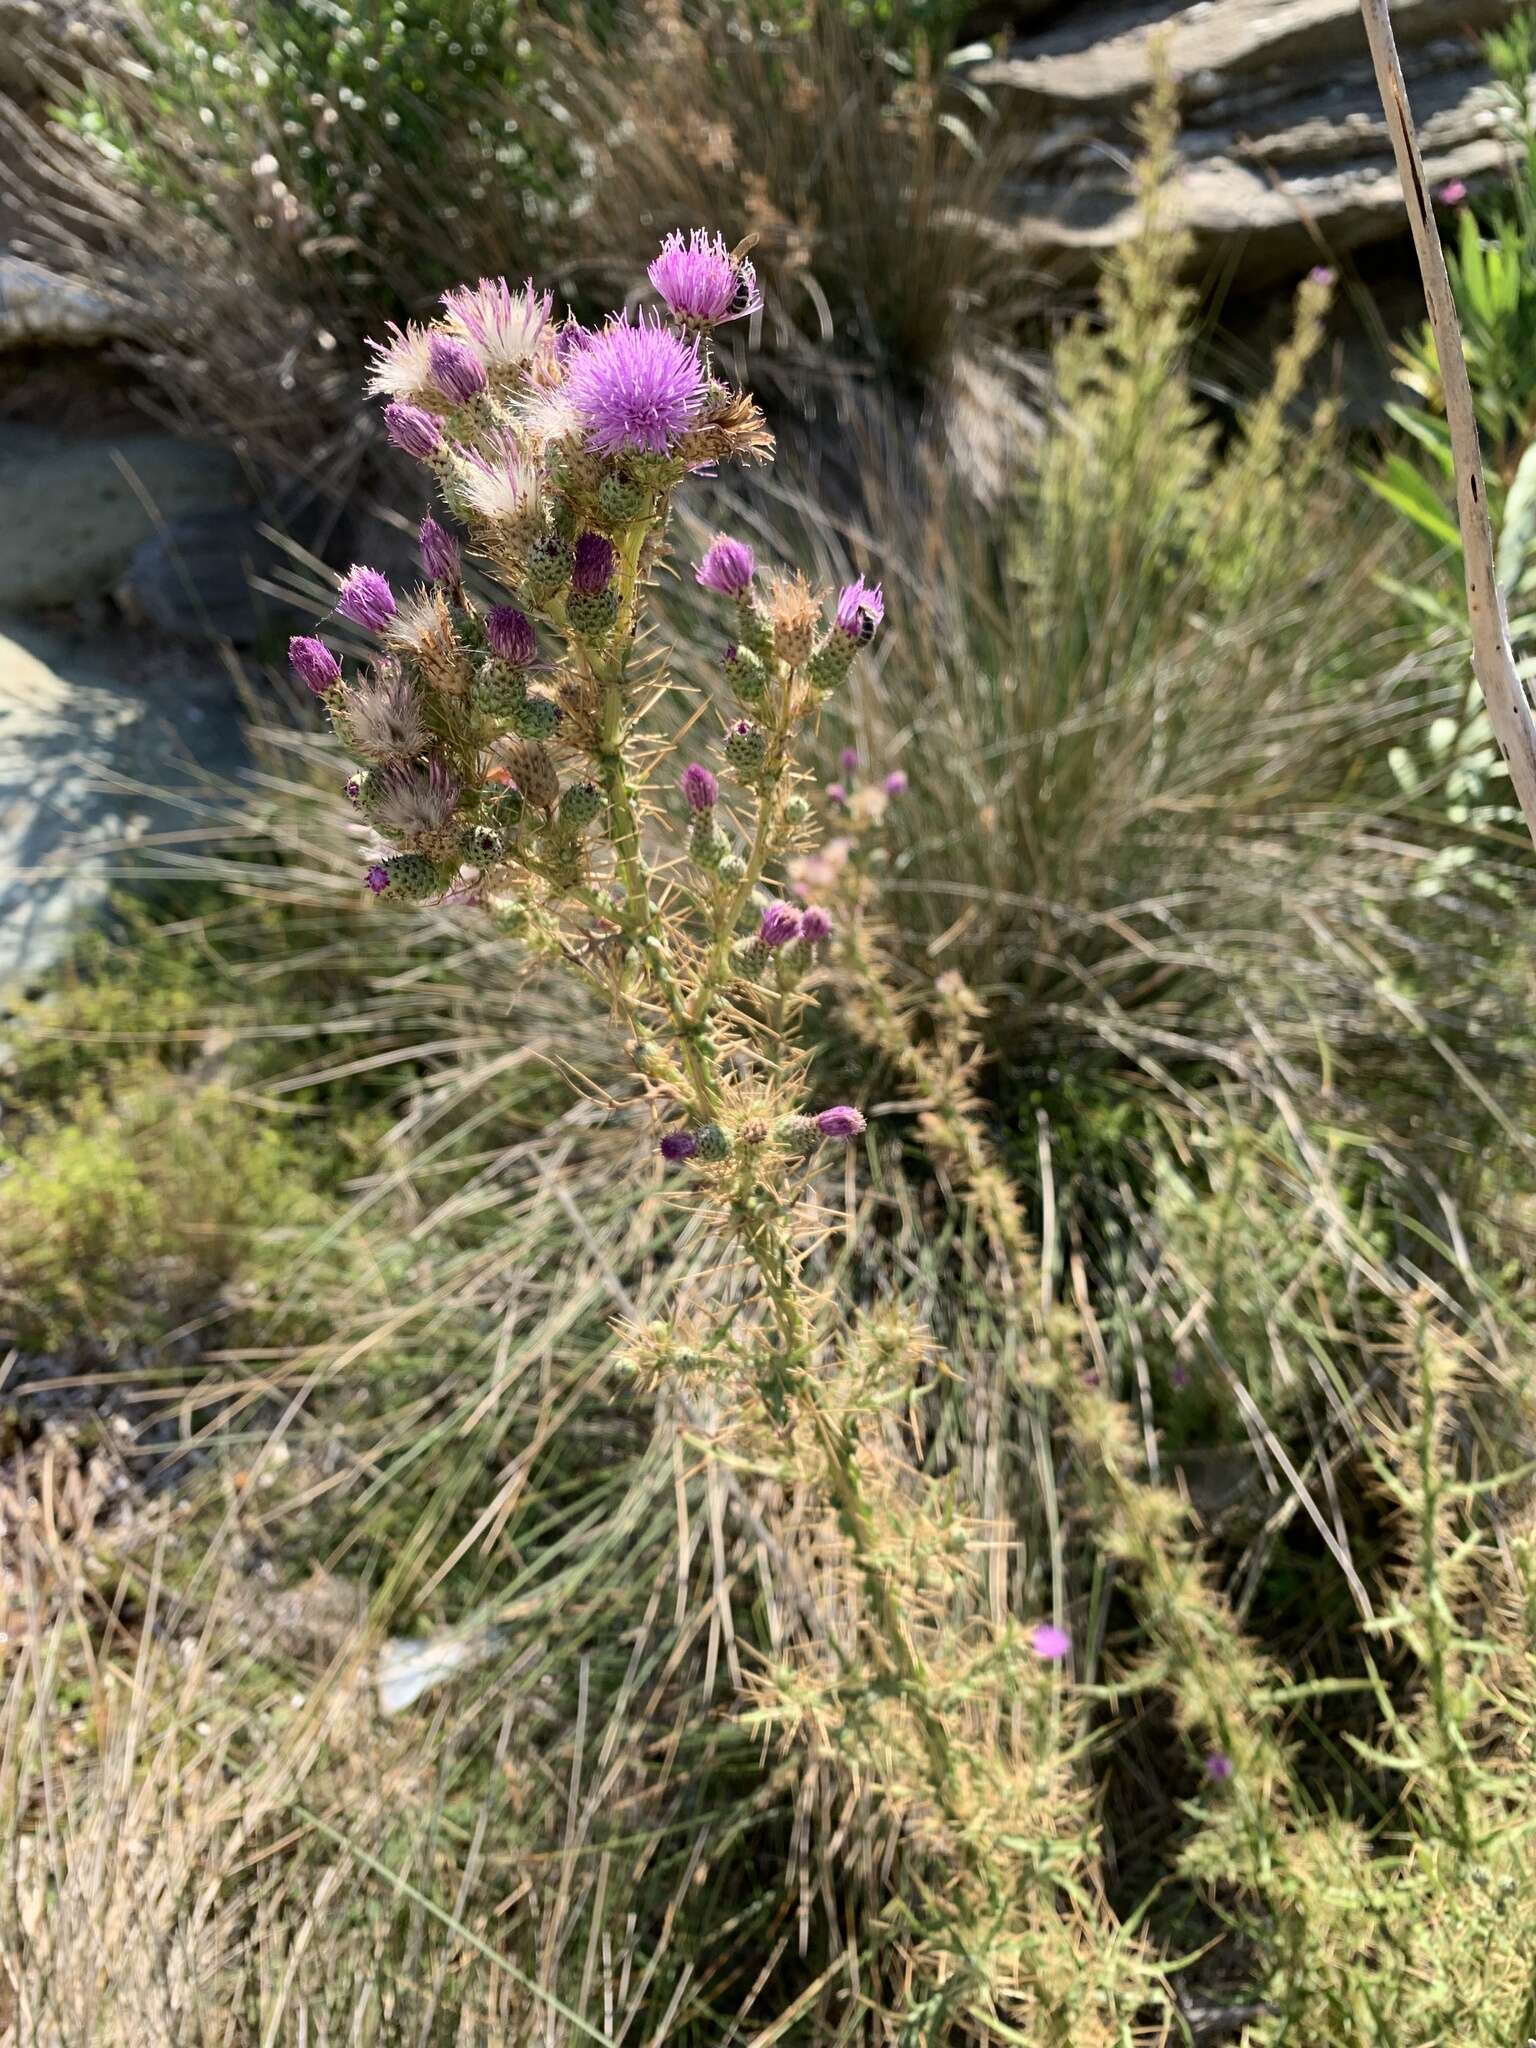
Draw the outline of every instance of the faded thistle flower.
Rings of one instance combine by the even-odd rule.
[[[417,689],[392,663],[381,667],[365,683],[345,689],[339,709],[339,723],[355,749],[372,760],[381,762],[413,757],[423,751],[428,741]]]
[[[486,390],[488,381],[485,365],[473,346],[450,335],[435,333],[429,337],[427,353],[433,385],[454,406],[470,404]]]
[[[315,694],[324,694],[340,682],[342,671],[334,655],[316,636],[293,636],[289,643],[289,658],[293,673]]]
[[[373,355],[366,386],[368,394],[419,404],[438,399],[429,355],[430,339],[428,331],[414,322],[403,328],[389,322],[387,342],[369,341],[368,346]]]
[[[383,574],[365,566],[353,565],[342,584],[335,607],[336,611],[349,622],[376,633],[384,633],[395,614],[396,604],[389,582]]]
[[[745,257],[731,254],[720,235],[711,236],[704,230],[695,230],[686,239],[680,231],[665,236],[661,251],[647,271],[652,285],[679,323],[689,327],[708,328],[759,310],[761,303],[754,268]]]
[[[487,447],[460,451],[456,481],[468,508],[494,529],[535,532],[541,513],[541,477],[538,469],[512,432],[502,431],[489,438]]]
[[[423,568],[431,581],[447,588],[458,589],[462,579],[462,565],[459,544],[450,532],[429,515],[422,520],[419,531],[418,542]]]
[[[682,772],[680,784],[685,800],[691,812],[698,814],[707,814],[713,811],[718,801],[719,789],[717,778],[708,768],[698,763],[691,763]]]
[[[863,1134],[867,1127],[865,1117],[856,1109],[847,1105],[836,1105],[820,1112],[815,1119],[823,1137],[841,1140],[850,1140]]]
[[[459,286],[444,293],[441,301],[453,327],[473,344],[490,373],[515,376],[535,358],[548,328],[552,309],[552,294],[536,292],[531,280],[515,292],[503,278],[483,278],[474,286]]]
[[[772,624],[774,653],[787,667],[798,668],[808,660],[812,652],[820,616],[817,601],[803,575],[797,571],[793,575],[775,577],[770,587],[766,611]]]
[[[458,784],[440,762],[432,761],[424,767],[413,764],[392,766],[370,780],[368,792],[368,816],[382,833],[405,841],[438,837],[445,831],[453,816],[461,792]]]
[[[587,448],[609,456],[635,450],[666,456],[697,419],[704,396],[704,374],[696,345],[684,341],[668,329],[643,318],[634,322],[620,317],[592,337],[569,358],[562,394]]]
[[[714,539],[696,567],[695,580],[701,586],[718,594],[740,596],[751,587],[756,567],[754,551],[746,544],[722,534]]]
[[[459,642],[448,603],[436,587],[420,589],[401,602],[386,635],[391,649],[411,655],[432,687],[450,696],[459,695],[469,686],[470,670],[468,655]]]

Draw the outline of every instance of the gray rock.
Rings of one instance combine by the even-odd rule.
[[[247,495],[240,465],[230,453],[156,433],[131,433],[98,440],[71,440],[36,427],[0,422],[0,573],[0,611],[60,606],[106,594],[125,573],[137,549],[167,520],[224,510]]]
[[[1176,201],[1204,262],[1216,258],[1237,288],[1264,283],[1349,250],[1406,233],[1400,193],[1356,0],[1087,0],[1018,35],[1008,55],[979,64],[968,73],[1010,120],[1026,126],[1036,143],[1033,169],[1014,189],[1017,244],[1050,276],[1080,277],[1135,225],[1124,164],[1133,141],[1129,116],[1151,87],[1158,36],[1179,92],[1185,172]],[[1498,169],[1506,156],[1477,33],[1512,17],[1517,0],[1399,0],[1392,13],[1431,184],[1477,178]]]
[[[21,347],[98,347],[118,336],[123,324],[121,310],[111,296],[80,281],[59,276],[42,265],[0,249],[0,352]]]
[[[64,949],[76,920],[100,905],[113,881],[133,866],[133,849],[157,832],[194,830],[213,802],[213,779],[236,773],[245,757],[230,677],[197,664],[186,651],[152,647],[121,631],[107,643],[13,620],[0,620],[0,990],[35,982]]]

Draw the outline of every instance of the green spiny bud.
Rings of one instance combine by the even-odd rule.
[[[776,1142],[787,1154],[798,1157],[810,1156],[822,1143],[822,1134],[815,1118],[809,1115],[797,1114],[780,1118],[775,1125],[773,1134]]]
[[[597,783],[585,781],[569,785],[563,792],[559,802],[558,819],[560,826],[568,831],[580,831],[596,818],[602,806],[602,793]]]
[[[710,1123],[699,1127],[694,1133],[697,1146],[696,1158],[705,1163],[718,1163],[729,1157],[732,1148],[729,1136],[718,1124]]]
[[[724,748],[726,760],[742,779],[749,778],[762,768],[767,752],[767,736],[760,726],[749,720],[735,721],[728,729]]]
[[[760,702],[766,693],[769,680],[768,671],[761,657],[748,646],[734,644],[727,648],[722,664],[723,672],[735,695],[745,704],[754,705]]]
[[[529,551],[523,578],[523,589],[530,602],[539,608],[561,590],[569,580],[572,566],[572,551],[567,541],[556,534],[548,534],[535,541]]]
[[[471,689],[471,704],[477,716],[500,730],[514,729],[514,722],[527,698],[526,678],[522,672],[499,660],[487,660],[478,665]]]
[[[738,641],[766,663],[774,658],[774,630],[771,620],[750,593],[743,593],[738,602]]]
[[[648,490],[656,490],[676,481],[685,473],[683,464],[670,455],[652,452],[644,452],[630,457],[630,466],[640,486]]]
[[[604,477],[597,494],[597,507],[601,521],[613,530],[623,529],[636,521],[647,508],[649,494],[632,478],[615,472]]]
[[[689,841],[689,855],[696,865],[708,871],[718,871],[723,860],[730,851],[730,843],[725,833],[715,825],[711,816],[707,814],[695,817]]]
[[[580,639],[591,642],[601,641],[611,633],[618,617],[619,599],[617,589],[611,585],[599,592],[573,591],[567,601],[566,617],[572,632]]]
[[[747,863],[745,858],[737,852],[729,852],[721,859],[716,871],[721,881],[729,886],[734,886],[743,880],[747,872]]]
[[[490,865],[500,859],[504,851],[504,842],[501,832],[491,825],[482,823],[464,827],[459,836],[460,848],[468,860],[481,867]]]
[[[510,728],[519,738],[532,742],[542,742],[552,737],[561,722],[560,707],[549,697],[527,693],[509,721]]]
[[[814,688],[828,693],[840,686],[846,678],[857,650],[856,643],[844,632],[833,630],[813,653],[806,667],[806,676]]]
[[[739,938],[733,943],[732,954],[739,970],[748,977],[755,979],[760,977],[773,958],[773,951],[756,935]]]
[[[418,902],[438,894],[447,886],[447,878],[435,863],[422,853],[401,853],[388,856],[371,867],[366,878],[369,889],[376,895],[397,903]]]
[[[783,817],[786,824],[796,828],[806,822],[811,813],[811,807],[807,799],[799,795],[793,795],[787,799],[783,807]]]

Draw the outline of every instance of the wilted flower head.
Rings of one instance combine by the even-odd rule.
[[[883,786],[886,796],[894,798],[905,794],[909,786],[909,779],[905,771],[897,769],[890,772],[884,779]]]
[[[514,666],[522,667],[530,665],[537,656],[537,641],[534,627],[526,615],[517,607],[505,605],[495,607],[487,613],[485,621],[486,637],[492,651],[498,658]]]
[[[391,321],[388,326],[388,341],[370,341],[367,345],[373,353],[367,384],[368,394],[415,402],[434,394],[434,382],[429,353],[431,337],[428,331],[415,323],[409,323],[403,329]]]
[[[595,595],[605,590],[612,578],[616,557],[614,546],[606,537],[592,532],[583,532],[575,543],[571,580],[573,589],[584,594]]]
[[[698,763],[691,763],[684,770],[680,778],[680,785],[689,809],[696,813],[706,813],[713,810],[718,801],[719,788],[717,778],[708,768]]]
[[[393,445],[419,460],[426,460],[439,452],[443,445],[444,437],[437,417],[423,408],[405,401],[394,401],[386,407],[384,416],[387,435]]]
[[[833,927],[833,921],[830,915],[822,906],[807,906],[801,915],[799,935],[802,941],[809,945],[821,944],[830,937]]]
[[[459,797],[459,786],[441,763],[434,760],[424,768],[413,764],[390,767],[369,783],[369,816],[381,831],[401,840],[439,834],[451,820]]]
[[[345,731],[358,751],[369,758],[382,761],[413,757],[424,749],[428,740],[417,691],[393,663],[381,666],[365,684],[348,689],[341,709]]]
[[[757,935],[761,943],[772,948],[777,948],[789,943],[799,936],[801,928],[801,912],[792,905],[780,901],[767,905],[762,912]]]
[[[371,631],[383,632],[396,612],[395,600],[388,579],[377,570],[354,564],[344,580],[335,607],[337,612],[352,623]]]
[[[531,280],[515,292],[503,278],[482,279],[474,286],[459,286],[443,294],[442,303],[452,323],[477,349],[485,364],[498,371],[520,370],[535,354],[547,328],[552,308],[552,294],[536,292]]]
[[[289,642],[289,657],[292,670],[311,691],[320,694],[330,690],[341,679],[341,668],[335,657],[322,641],[313,636],[294,636]]]
[[[885,615],[881,585],[868,586],[861,576],[840,591],[835,618],[838,630],[862,643],[868,643]]]
[[[1030,1638],[1032,1648],[1037,1657],[1046,1662],[1057,1662],[1062,1660],[1070,1653],[1071,1641],[1067,1633],[1053,1624],[1043,1623],[1036,1627]]]
[[[683,1130],[673,1130],[665,1133],[660,1140],[659,1147],[662,1158],[671,1163],[681,1163],[695,1156],[699,1149],[697,1140],[691,1131]]]
[[[816,1118],[817,1126],[825,1137],[838,1140],[850,1140],[863,1134],[867,1127],[865,1117],[856,1109],[847,1105],[836,1105],[819,1113]]]
[[[754,268],[744,257],[733,257],[721,237],[700,229],[685,237],[680,231],[665,236],[659,256],[649,265],[649,280],[677,319],[687,326],[710,327],[758,310],[761,305]]]
[[[428,341],[428,359],[433,383],[440,393],[455,405],[467,404],[484,392],[488,381],[485,365],[472,346],[450,335],[432,333]]]
[[[696,421],[704,397],[705,379],[697,348],[665,327],[643,319],[633,323],[625,317],[611,322],[569,357],[563,394],[587,446],[598,453],[616,454],[629,449],[666,454]]]
[[[723,595],[738,595],[750,588],[755,572],[755,556],[751,546],[722,534],[715,537],[696,567],[696,581],[700,586]]]
[[[476,514],[493,525],[530,518],[539,501],[540,474],[513,434],[503,431],[490,438],[487,448],[460,451],[459,480],[466,502]]]
[[[462,569],[459,545],[453,535],[429,515],[421,521],[418,538],[422,563],[427,575],[434,583],[456,588],[461,581]]]

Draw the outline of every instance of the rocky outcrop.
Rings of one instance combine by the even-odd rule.
[[[1031,172],[1014,190],[1018,239],[1049,276],[1079,275],[1128,231],[1132,218],[1125,173],[1132,110],[1150,88],[1159,39],[1180,94],[1184,170],[1179,203],[1205,262],[1216,258],[1237,285],[1261,284],[1404,231],[1402,204],[1356,0],[1081,0],[1053,9],[1017,34],[1006,55],[976,64],[970,74],[1004,113],[1039,139]],[[1392,13],[1431,182],[1472,181],[1498,168],[1506,156],[1480,36],[1515,13],[1514,0],[1397,0]]]

